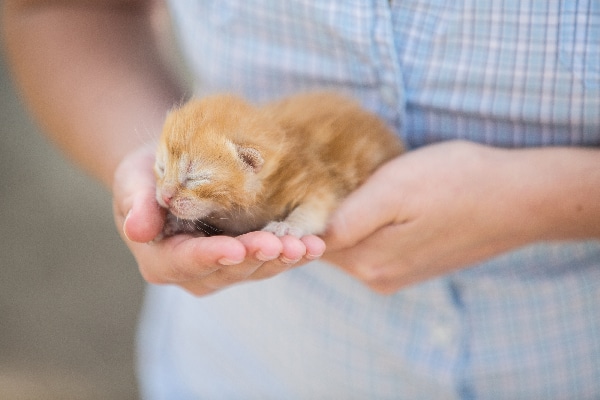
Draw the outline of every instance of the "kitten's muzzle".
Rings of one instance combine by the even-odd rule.
[[[168,189],[162,188],[157,188],[156,193],[156,199],[160,206],[164,207],[165,208],[170,208],[171,204],[172,201],[175,194],[175,190]]]
[[[162,195],[162,199],[165,205],[169,206],[174,195],[168,194],[163,193]]]

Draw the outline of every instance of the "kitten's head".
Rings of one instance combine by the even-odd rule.
[[[183,219],[197,219],[234,210],[249,210],[254,205],[261,190],[267,156],[270,152],[268,148],[260,145],[260,138],[265,130],[279,129],[269,121],[264,121],[257,117],[257,111],[239,99],[227,96],[220,96],[201,100],[192,100],[181,108],[171,112],[167,117],[156,153],[155,173],[157,179],[156,200],[163,207],[169,209],[172,214]]]

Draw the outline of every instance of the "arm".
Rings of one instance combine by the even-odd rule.
[[[175,283],[196,294],[206,294],[243,280],[265,278],[286,270],[304,258],[318,257],[323,252],[323,242],[314,236],[299,241],[292,238],[279,239],[265,232],[256,232],[239,238],[219,237],[193,239],[182,235],[154,245],[145,244],[160,232],[165,216],[154,200],[155,183],[152,168],[154,157],[153,143],[160,132],[166,111],[183,98],[182,91],[159,56],[150,25],[151,1],[117,0],[108,1],[64,0],[7,0],[4,4],[4,38],[13,70],[27,102],[47,133],[72,159],[113,190],[114,216],[118,230],[135,257],[143,276],[152,283]]]
[[[376,290],[386,294],[408,285],[457,270],[507,251],[539,241],[600,239],[600,150],[588,148],[544,148],[509,150],[456,141],[429,146],[402,156],[385,165],[362,187],[350,196],[333,217],[327,238],[328,252],[325,257]]]
[[[144,142],[151,141],[160,129],[165,113],[173,103],[182,98],[182,92],[161,61],[157,50],[152,41],[152,31],[149,20],[151,9],[148,1],[68,1],[5,1],[3,22],[5,41],[12,67],[26,101],[50,137],[73,159],[110,188],[117,165],[126,154]]]

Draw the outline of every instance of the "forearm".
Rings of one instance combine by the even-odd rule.
[[[505,219],[521,225],[522,230],[530,233],[540,240],[560,240],[600,238],[600,149],[556,147],[552,148],[509,150],[504,153],[506,169],[503,174],[511,179],[506,182],[513,182],[512,188],[504,188],[512,193],[515,205],[513,218]],[[506,212],[511,212],[509,206]]]
[[[182,95],[178,85],[163,66],[154,42],[149,17],[150,7],[144,2],[77,2],[77,6],[61,0],[55,5],[48,1],[33,2],[6,1],[4,9],[4,35],[10,61],[25,99],[46,132],[69,156],[108,186],[112,183],[114,170],[125,154],[142,143],[151,141],[159,132],[166,112]]]

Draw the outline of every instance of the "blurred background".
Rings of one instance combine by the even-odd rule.
[[[0,400],[109,399],[136,399],[138,395],[134,367],[134,349],[135,329],[143,292],[143,284],[132,257],[117,235],[112,219],[111,200],[107,191],[68,162],[41,134],[24,109],[11,82],[4,57],[0,51]]]

